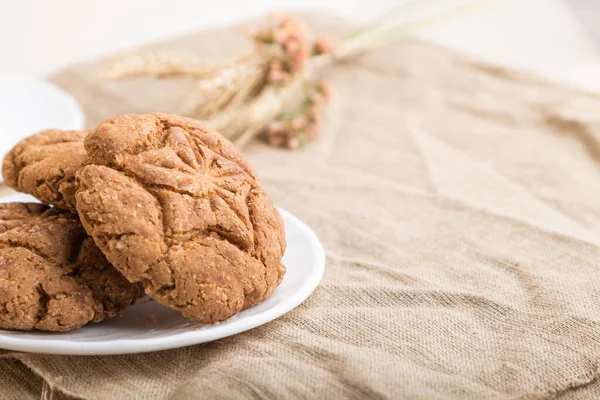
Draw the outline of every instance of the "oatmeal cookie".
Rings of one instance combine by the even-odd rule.
[[[78,191],[76,196],[77,210],[84,226],[111,263],[132,282],[142,282],[147,293],[160,303],[179,311],[192,320],[204,323],[213,323],[227,319],[243,309],[256,305],[270,295],[282,280],[285,270],[281,262],[286,247],[282,219],[248,163],[228,140],[192,119],[163,114],[117,116],[102,123],[88,135],[84,143],[91,163],[77,172]]]
[[[51,204],[64,209],[75,210],[75,194],[77,189],[75,185],[75,172],[87,162],[87,154],[83,145],[83,141],[87,135],[87,131],[73,131],[47,130],[36,134],[18,143],[5,157],[2,171],[5,183],[18,191],[31,194],[43,203]]]
[[[132,304],[144,294],[141,285],[132,285],[112,266],[84,230],[75,214],[35,203],[0,203],[0,329],[66,331],[78,328],[90,322],[97,322],[116,315]]]

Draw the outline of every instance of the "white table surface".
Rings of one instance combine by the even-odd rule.
[[[216,1],[174,0],[26,0],[14,1],[2,0],[0,7],[0,74],[9,73],[43,76],[70,64],[99,57],[123,49],[209,27],[221,26],[274,11],[285,9],[300,10],[320,10],[336,13],[361,22],[370,22],[404,0],[350,0],[342,1],[304,0]],[[594,45],[583,31],[563,0],[497,0],[494,5],[475,14],[425,30],[419,35],[465,51],[491,61],[536,72],[551,79],[562,81],[587,90],[600,91],[600,56]]]

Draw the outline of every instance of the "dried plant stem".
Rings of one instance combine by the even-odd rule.
[[[410,35],[423,28],[437,24],[466,14],[487,5],[491,4],[493,0],[482,0],[478,1],[462,1],[459,6],[454,5],[453,7],[446,5],[446,8],[433,12],[424,12],[420,9],[420,15],[411,18],[407,16],[400,18],[396,15],[399,11],[394,11],[391,16],[387,16],[369,28],[364,29],[341,40],[336,49],[330,54],[319,56],[323,59],[319,63],[328,63],[361,54],[374,48],[388,44]],[[431,0],[427,3],[436,4],[440,4],[444,2]],[[401,6],[398,10],[404,10],[405,8]],[[411,7],[415,2],[410,2]]]
[[[308,78],[306,74],[298,74],[288,84],[281,86],[272,86],[265,88],[261,94],[245,106],[243,110],[236,109],[228,112],[222,113],[211,118],[210,124],[223,133],[238,146],[243,146],[263,131],[265,127],[293,103],[297,101],[302,94],[305,83]]]
[[[202,94],[195,101],[189,102],[185,112],[188,115],[194,115],[201,119],[210,118],[218,112],[231,109],[243,104],[253,97],[265,86],[265,82],[267,78],[268,66],[263,60],[261,64],[257,63],[251,68],[248,68],[245,73],[238,73],[235,80],[230,80],[230,85],[223,85],[217,82],[201,81],[198,84],[199,94]]]
[[[142,76],[149,76],[161,78],[179,76],[204,80],[211,79],[209,80],[217,79],[239,64],[239,60],[218,63],[210,62],[194,57],[169,55],[158,53],[147,53],[126,58],[115,64],[112,67],[106,74],[108,78],[117,79],[128,77]]]

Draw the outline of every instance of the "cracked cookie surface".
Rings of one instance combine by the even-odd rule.
[[[160,303],[181,312],[188,318],[203,323],[213,323],[226,320],[241,310],[258,304],[271,294],[282,280],[285,270],[281,262],[286,246],[282,218],[246,160],[228,140],[192,119],[164,114],[121,115],[101,123],[84,141],[91,162],[77,173],[79,189],[76,196],[77,210],[86,229],[113,265],[132,282],[142,282],[147,293]]]
[[[0,329],[66,331],[79,328],[90,322],[98,322],[116,315],[132,304],[144,294],[140,285],[132,285],[111,265],[82,227],[77,216],[71,212],[50,208],[46,205],[33,203],[0,203]]]
[[[75,172],[86,164],[88,158],[83,143],[88,131],[73,131],[47,130],[38,133],[18,143],[6,156],[3,163],[2,173],[6,184],[11,187],[21,192],[31,194],[43,203],[51,204],[61,208],[75,211],[75,195],[77,188],[75,184]]]

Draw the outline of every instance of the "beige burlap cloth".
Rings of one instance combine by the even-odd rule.
[[[245,149],[277,203],[307,222],[319,235],[328,253],[324,282],[302,306],[278,320],[244,334],[203,345],[151,354],[110,357],[69,357],[4,353],[0,371],[1,397],[9,399],[68,394],[93,399],[147,399],[326,398],[505,399],[528,398],[598,399],[600,390],[600,98],[489,65],[435,45],[409,40],[331,69],[327,74],[336,89],[326,131],[319,141],[296,153],[278,150],[256,143]],[[106,62],[78,66],[53,78],[77,96],[84,107],[91,125],[116,113],[162,110],[175,111],[174,100],[186,90],[185,82],[151,84],[150,80],[103,83],[96,78]],[[223,32],[202,33],[156,46],[174,52],[190,52],[210,57],[235,55],[243,49],[246,41],[234,29]],[[308,20],[315,31],[346,32],[349,25],[329,17],[312,17]]]

